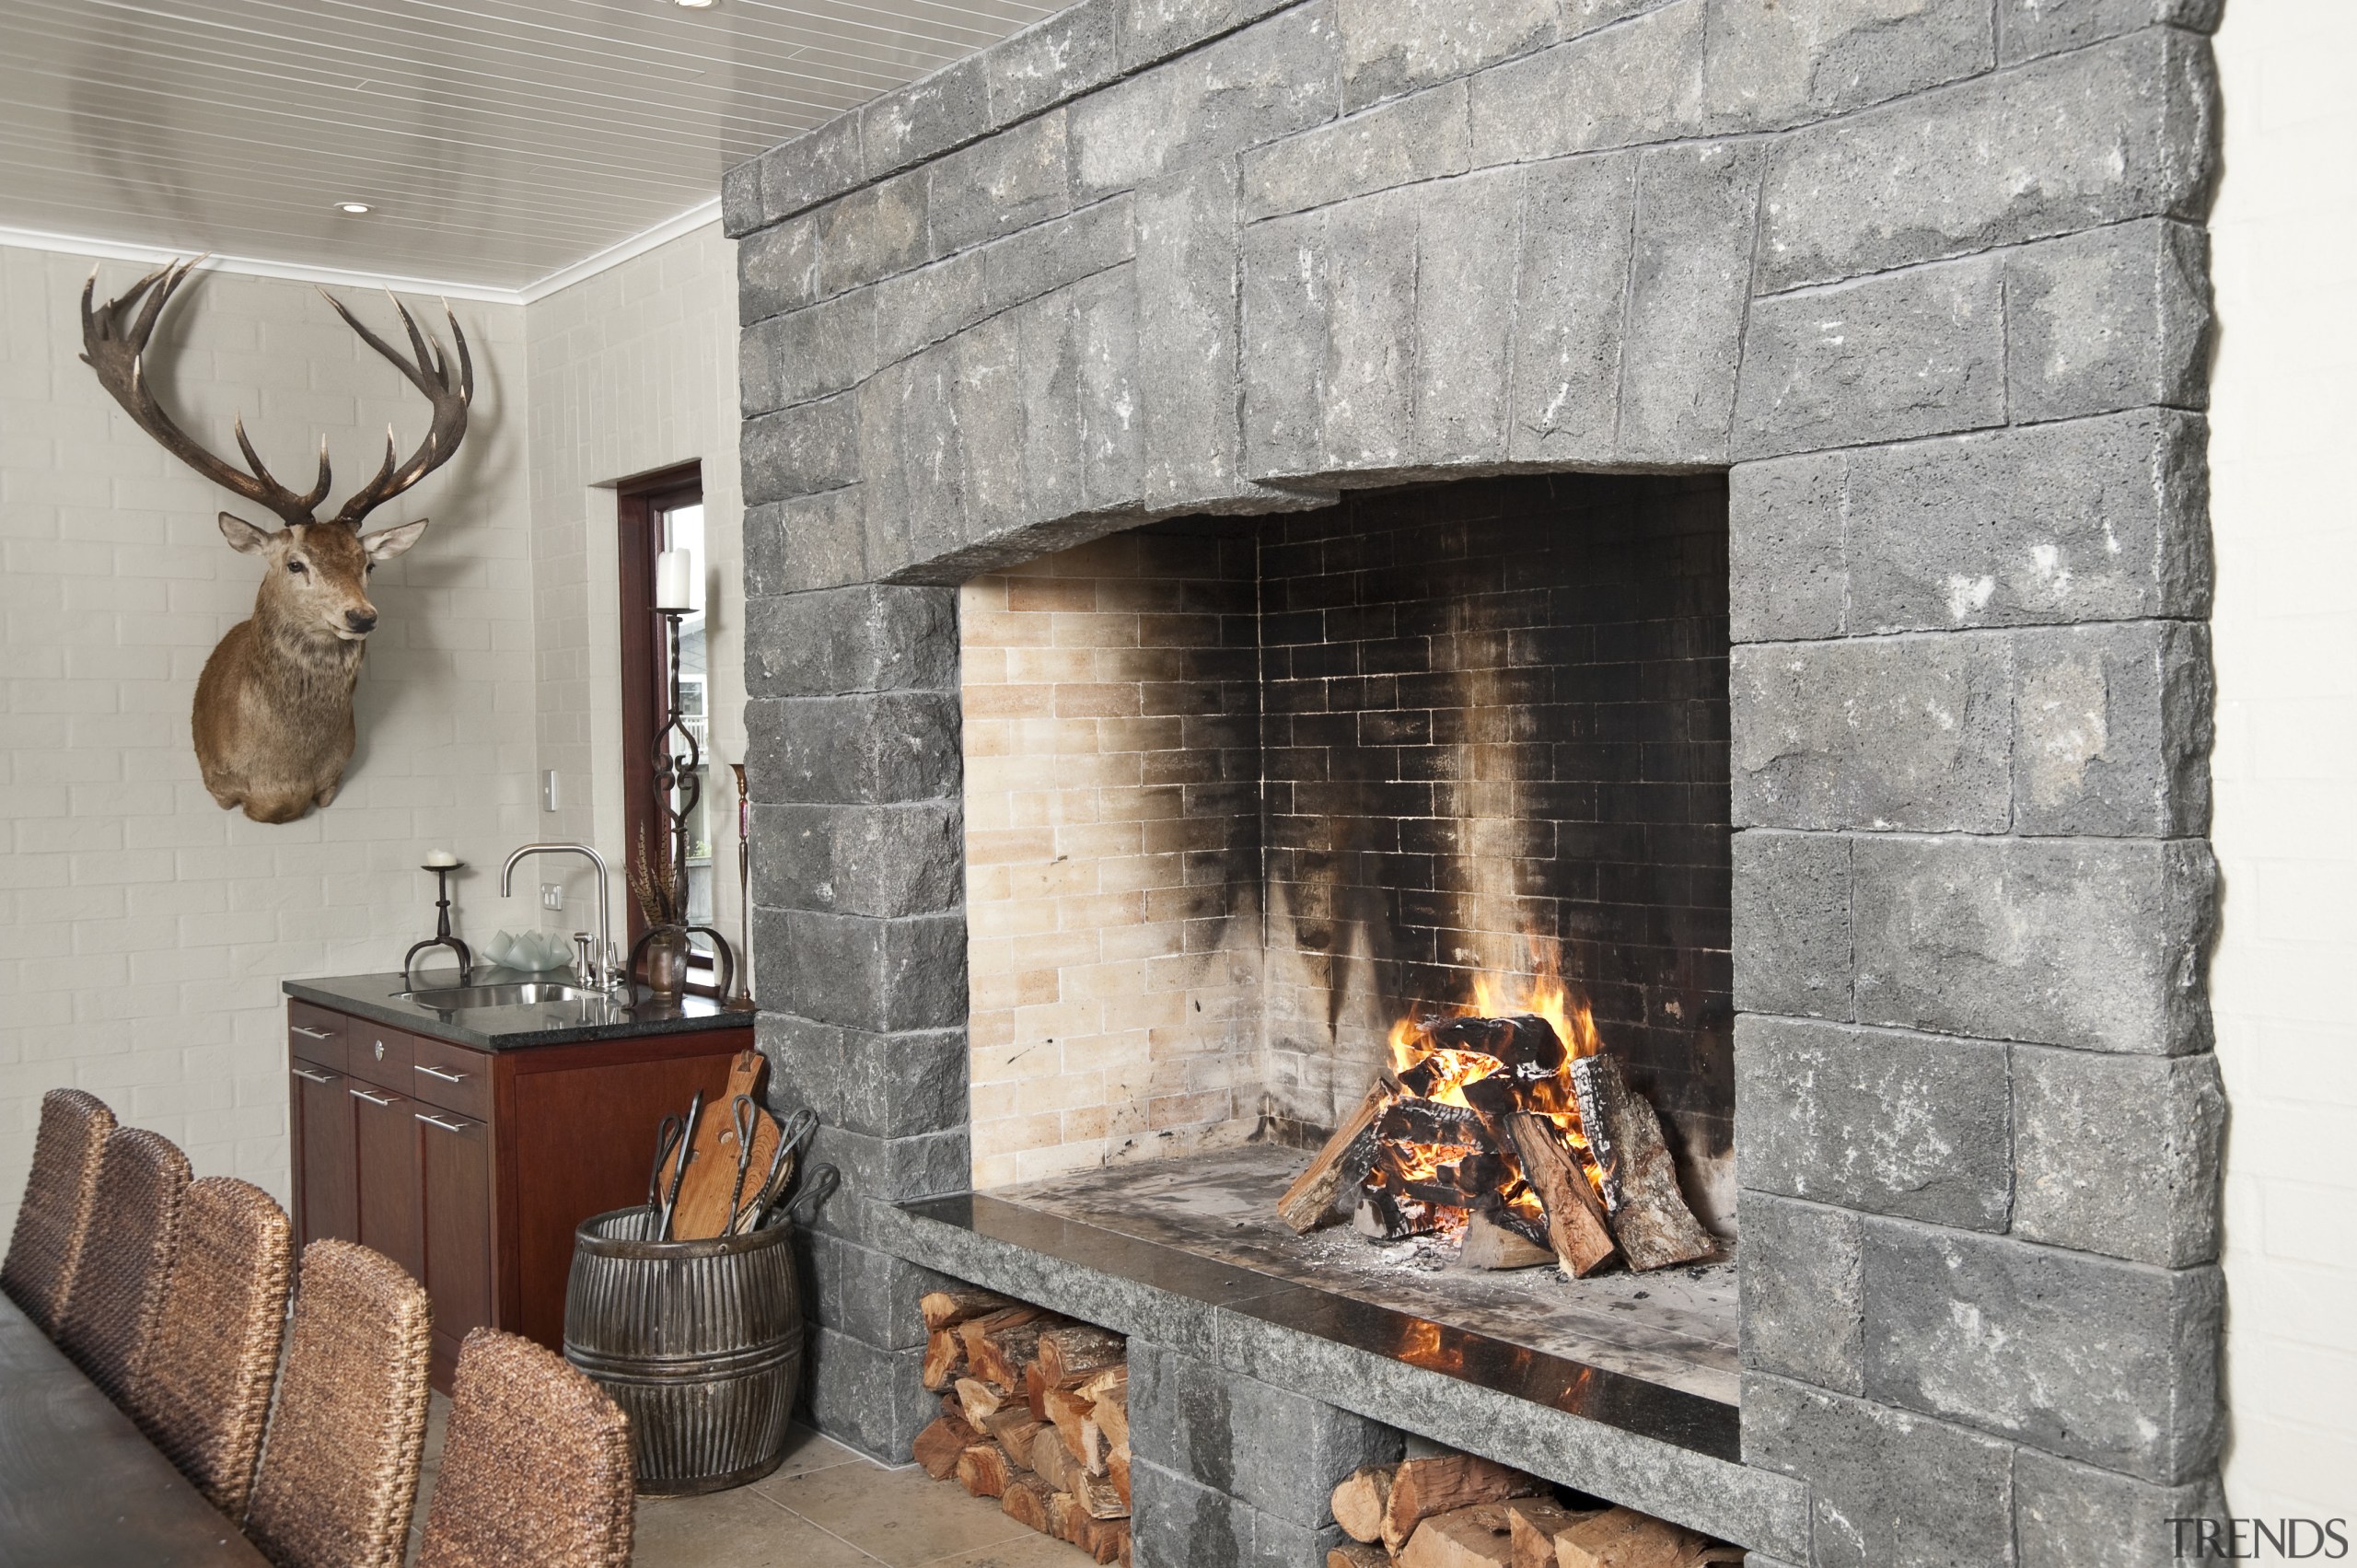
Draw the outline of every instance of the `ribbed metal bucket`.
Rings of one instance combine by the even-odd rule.
[[[598,1214],[578,1225],[568,1285],[564,1334],[565,1358],[605,1388],[630,1417],[639,1491],[654,1495],[716,1492],[759,1479],[775,1469],[784,1458],[802,1369],[805,1330],[790,1221],[784,1216],[748,1235],[701,1240],[646,1241],[652,1212],[639,1206]]]

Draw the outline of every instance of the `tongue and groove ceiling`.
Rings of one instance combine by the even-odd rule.
[[[6,0],[0,6],[0,235],[62,237],[503,290],[523,290],[711,202],[724,168],[1059,8],[1055,0],[725,0],[702,11],[648,0]],[[371,205],[366,216],[339,211],[347,200]]]

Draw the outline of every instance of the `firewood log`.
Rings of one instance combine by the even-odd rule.
[[[1085,1451],[1083,1428],[1095,1409],[1092,1403],[1081,1398],[1075,1390],[1054,1388],[1044,1397],[1048,1417],[1063,1438],[1074,1459],[1079,1458]]]
[[[1466,1268],[1488,1271],[1514,1270],[1555,1262],[1558,1255],[1550,1249],[1535,1245],[1517,1232],[1493,1222],[1486,1214],[1477,1211],[1469,1214],[1458,1260]]]
[[[1016,1305],[964,1320],[956,1326],[964,1343],[970,1366],[979,1369],[982,1365],[981,1353],[984,1337],[994,1330],[1008,1328],[1035,1321],[1044,1315],[1042,1309],[1027,1306]],[[1012,1382],[1004,1382],[1002,1386],[1011,1389],[1018,1386]]]
[[[958,1376],[969,1370],[962,1339],[954,1330],[943,1329],[928,1333],[926,1351],[923,1365],[923,1381],[924,1388],[937,1392],[950,1388]]]
[[[1327,1568],[1389,1568],[1395,1560],[1379,1546],[1350,1539],[1329,1549],[1327,1559]]]
[[[1129,1519],[1099,1519],[1083,1513],[1074,1523],[1073,1544],[1087,1553],[1098,1563],[1127,1562],[1131,1527]]]
[[[1029,1466],[1058,1492],[1078,1493],[1080,1481],[1086,1474],[1077,1458],[1069,1452],[1059,1433],[1052,1426],[1039,1426],[1027,1451]]]
[[[1042,1534],[1050,1534],[1050,1504],[1054,1491],[1042,1478],[1033,1473],[1027,1472],[1012,1477],[1002,1494],[1002,1511],[1009,1517]]]
[[[1747,1553],[1744,1548],[1724,1544],[1708,1544],[1701,1547],[1685,1561],[1681,1568],[1738,1568],[1747,1561]]]
[[[1006,1297],[977,1287],[959,1286],[950,1290],[929,1293],[921,1297],[919,1305],[928,1332],[947,1329],[970,1319],[1019,1305]]]
[[[914,1458],[934,1480],[946,1480],[954,1473],[959,1455],[965,1448],[981,1441],[981,1434],[960,1417],[944,1415],[928,1425],[914,1440]]]
[[[1415,1529],[1399,1558],[1400,1568],[1510,1568],[1513,1554],[1511,1524],[1507,1503],[1495,1502],[1476,1504],[1427,1517]]]
[[[1101,1476],[1105,1473],[1107,1458],[1113,1445],[1096,1417],[1092,1407],[1092,1414],[1082,1423],[1080,1463],[1089,1473]]]
[[[1063,1542],[1075,1543],[1078,1532],[1078,1521],[1087,1517],[1086,1510],[1080,1506],[1078,1500],[1068,1493],[1058,1492],[1050,1498],[1049,1533]]]
[[[1015,1464],[1028,1469],[1030,1447],[1037,1434],[1052,1429],[1031,1419],[1028,1408],[1019,1403],[1004,1407],[981,1423],[982,1430],[1004,1448]]]
[[[1047,1330],[1039,1336],[1036,1354],[1042,1376],[1050,1387],[1071,1387],[1079,1375],[1094,1372],[1124,1363],[1126,1356],[1126,1342],[1123,1336],[1086,1324],[1069,1324]]]
[[[1354,1540],[1364,1543],[1381,1542],[1383,1522],[1397,1466],[1368,1466],[1353,1472],[1333,1489],[1329,1504],[1338,1525]]]
[[[970,1446],[960,1454],[954,1469],[955,1477],[970,1494],[980,1497],[999,1497],[1003,1495],[1014,1471],[1004,1451],[993,1442],[986,1441]]]
[[[977,1428],[983,1427],[988,1418],[1001,1408],[1004,1401],[1002,1391],[977,1378],[970,1376],[958,1378],[954,1386],[967,1421]]]
[[[1120,1568],[1132,1568],[1132,1551],[1131,1532],[1125,1527],[1120,1534],[1118,1547],[1117,1559]]]
[[[1115,1447],[1126,1446],[1130,1436],[1126,1409],[1126,1388],[1121,1388],[1098,1397],[1092,1405],[1091,1419],[1104,1433],[1109,1446]]]
[[[1427,1517],[1483,1503],[1501,1502],[1538,1493],[1538,1484],[1524,1473],[1471,1455],[1454,1454],[1406,1460],[1395,1470],[1383,1516],[1381,1535],[1385,1546],[1396,1554],[1402,1551],[1419,1525]]]
[[[1556,1537],[1573,1525],[1600,1515],[1603,1509],[1570,1510],[1544,1498],[1516,1499],[1509,1504],[1513,1568],[1557,1568]]]
[[[1315,1228],[1326,1216],[1340,1191],[1364,1176],[1374,1144],[1374,1123],[1391,1092],[1380,1076],[1369,1086],[1362,1099],[1280,1199],[1276,1209],[1281,1219],[1295,1232],[1304,1234]]]
[[[1131,1449],[1124,1444],[1111,1450],[1108,1457],[1106,1475],[1124,1504],[1133,1504],[1131,1482]]]
[[[1617,1506],[1571,1525],[1556,1535],[1557,1568],[1681,1568],[1702,1544],[1701,1539],[1667,1522]]]
[[[1572,1150],[1562,1140],[1552,1121],[1532,1113],[1519,1111],[1507,1119],[1508,1132],[1527,1179],[1546,1211],[1549,1238],[1567,1276],[1579,1279],[1598,1271],[1616,1251],[1601,1203]]]
[[[1708,1257],[1715,1245],[1687,1206],[1653,1106],[1626,1085],[1616,1060],[1605,1053],[1573,1061],[1569,1071],[1579,1106],[1583,1129],[1604,1180],[1605,1205],[1612,1233],[1633,1271],[1650,1271]]]
[[[999,1326],[982,1331],[978,1346],[970,1344],[973,1370],[976,1374],[1011,1391],[1024,1388],[1024,1365],[1033,1358],[1039,1339],[1060,1320],[1046,1317]]]
[[[1125,1403],[1128,1380],[1128,1367],[1125,1361],[1099,1370],[1091,1376],[1080,1386],[1079,1392],[1093,1402],[1110,1399]]]

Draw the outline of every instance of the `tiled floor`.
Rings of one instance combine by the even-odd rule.
[[[993,1501],[970,1497],[955,1483],[936,1481],[914,1467],[886,1469],[812,1431],[797,1428],[787,1458],[774,1474],[749,1486],[700,1497],[642,1499],[637,1509],[633,1562],[636,1568],[1075,1568],[1092,1562],[1088,1555],[1009,1519]],[[438,1468],[447,1400],[437,1393],[433,1400],[412,1544],[412,1557]]]

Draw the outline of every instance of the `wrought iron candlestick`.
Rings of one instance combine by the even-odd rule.
[[[405,956],[403,972],[405,982],[413,983],[411,978],[418,954],[440,947],[448,947],[457,955],[460,965],[459,985],[470,984],[472,960],[470,947],[451,931],[449,912],[451,906],[447,881],[448,874],[464,867],[466,863],[460,861],[447,865],[425,865],[420,868],[434,871],[437,877],[437,930],[435,935],[413,945]]]
[[[668,645],[667,713],[655,738],[656,809],[667,821],[663,841],[680,903],[677,921],[650,923],[647,930],[633,944],[625,972],[635,971],[642,955],[656,941],[675,937],[683,946],[692,935],[709,938],[720,965],[719,993],[725,1000],[734,989],[737,960],[731,943],[711,925],[687,924],[685,902],[689,874],[690,818],[701,796],[701,746],[680,712],[681,622],[691,611],[683,608],[658,607]],[[676,733],[686,745],[684,757],[675,753],[671,738]],[[650,966],[650,988],[661,993],[667,988],[656,982]]]

